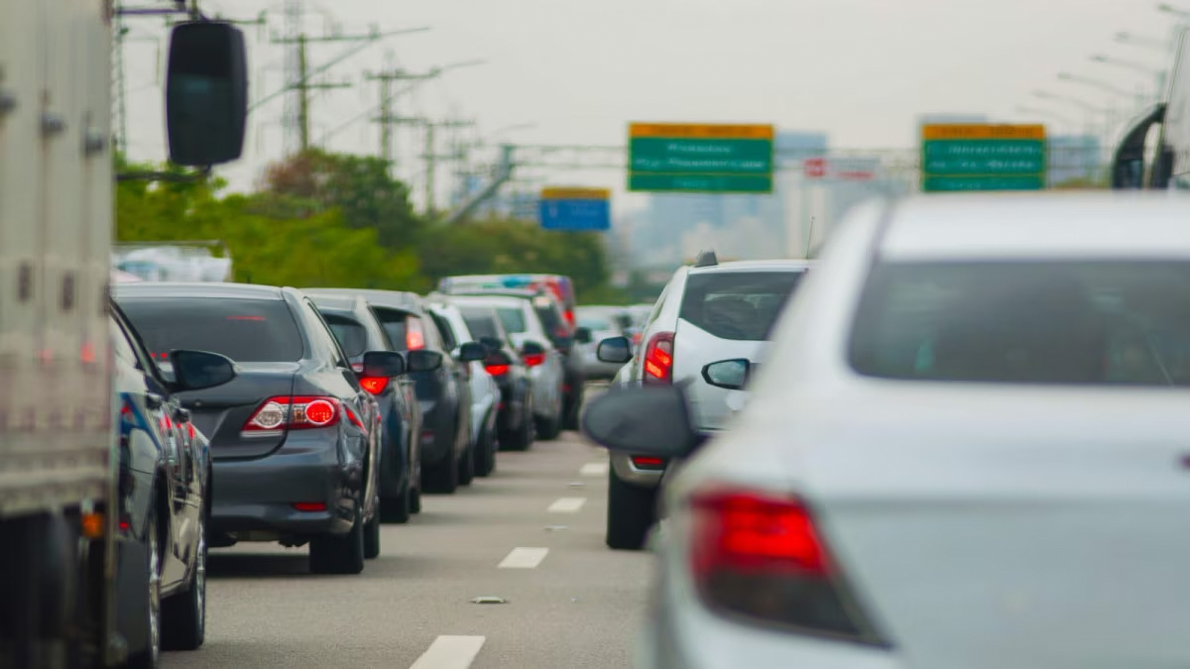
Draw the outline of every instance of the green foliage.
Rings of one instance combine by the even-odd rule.
[[[180,182],[121,181],[117,191],[117,239],[124,242],[222,240],[230,249],[236,281],[275,285],[357,287],[429,291],[441,277],[458,274],[542,272],[572,276],[581,302],[620,302],[625,296],[607,286],[607,259],[600,234],[544,231],[534,223],[511,220],[491,220],[446,226],[429,224],[415,214],[409,202],[407,185],[389,178],[384,161],[374,158],[311,151],[270,166],[256,193],[219,196],[225,184],[214,179]],[[120,170],[180,170],[148,165],[121,164]]]

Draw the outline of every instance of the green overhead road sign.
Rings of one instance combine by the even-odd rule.
[[[922,174],[922,191],[927,192],[1029,190],[1045,189],[1047,165],[1047,149],[1044,125],[995,125],[935,124],[923,126],[921,166]]]
[[[634,123],[630,125],[628,190],[633,191],[735,193],[770,193],[773,185],[773,127],[769,125],[698,125]]]

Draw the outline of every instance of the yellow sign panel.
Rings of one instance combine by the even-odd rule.
[[[609,200],[611,193],[609,189],[574,187],[548,187],[542,189],[540,197],[545,200]]]
[[[630,123],[629,138],[643,138],[647,137],[666,138],[701,139],[762,139],[772,140],[774,136],[774,126],[770,124],[762,125],[712,124],[642,123]]]
[[[1045,126],[1039,124],[1019,125],[997,124],[932,124],[922,126],[922,140],[1003,139],[1027,139],[1044,140],[1046,136]]]

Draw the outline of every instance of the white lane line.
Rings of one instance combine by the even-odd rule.
[[[595,477],[607,475],[609,467],[608,462],[594,462],[584,464],[580,469],[580,475],[582,476]]]
[[[468,669],[484,644],[486,637],[482,636],[461,636],[443,635],[437,637],[426,652],[412,665],[410,669]]]
[[[576,513],[582,508],[586,501],[585,497],[564,497],[558,499],[549,506],[547,510],[552,513]]]
[[[510,552],[498,566],[500,568],[512,568],[527,569],[536,568],[544,559],[549,552],[549,548],[525,547],[517,547]]]

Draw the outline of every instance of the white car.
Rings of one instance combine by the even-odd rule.
[[[712,382],[710,364],[731,361],[757,362],[763,356],[768,334],[782,308],[811,266],[810,261],[790,260],[718,262],[713,253],[702,254],[694,267],[680,267],[662,292],[645,325],[641,346],[634,348],[626,337],[605,338],[596,351],[603,362],[623,364],[612,383],[621,387],[642,384],[687,384],[700,431],[718,431],[740,404],[740,389]],[[613,549],[641,549],[649,528],[654,524],[657,490],[670,461],[645,454],[613,453],[610,466],[606,544]]]
[[[631,320],[624,307],[592,305],[576,307],[575,313],[578,329],[576,333],[576,341],[581,335],[586,335],[587,341],[575,344],[584,376],[589,380],[612,379],[624,364],[604,362],[597,358],[597,345],[605,339],[624,335],[627,327],[631,325]]]
[[[638,666],[698,669],[820,667],[839,669],[1056,669],[1175,667],[1190,664],[1190,577],[1190,271],[1190,199],[1077,195],[932,196],[857,209],[839,230],[778,325],[768,357],[743,411],[667,483],[665,531],[657,542],[661,574]],[[688,454],[697,442],[679,388],[648,387],[608,394],[590,405],[584,419],[588,432],[613,448],[668,457]]]
[[[471,437],[475,462],[475,474],[482,477],[490,475],[496,467],[497,437],[497,428],[496,424],[501,395],[497,383],[487,371],[482,361],[470,361],[467,372],[471,393]],[[428,310],[443,340],[445,346],[457,359],[463,344],[476,341],[458,308],[450,304],[429,302]]]
[[[533,387],[533,403],[536,420],[537,437],[547,440],[555,438],[563,427],[563,396],[565,380],[565,362],[563,354],[554,346],[539,317],[535,310],[532,297],[450,295],[450,302],[458,307],[481,306],[493,309],[520,352],[525,363],[528,367]]]

